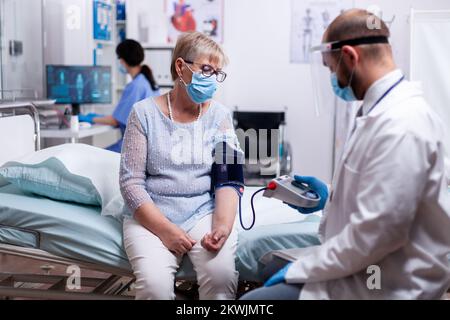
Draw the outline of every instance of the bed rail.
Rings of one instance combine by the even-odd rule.
[[[33,103],[29,102],[12,102],[8,103],[7,102],[3,103],[0,103],[0,118],[7,117],[11,117],[21,115],[29,115],[32,119],[34,123],[34,130],[35,150],[38,151],[41,149],[40,138],[40,128],[39,115],[38,111],[36,107]]]
[[[113,267],[101,266],[60,257],[53,255],[41,250],[37,249],[24,248],[5,244],[0,244],[0,254],[25,258],[44,263],[54,263],[60,265],[70,266],[74,265],[78,267],[82,270],[96,271],[110,276],[107,278],[93,278],[81,276],[80,280],[82,288],[86,289],[93,288],[87,292],[81,291],[68,291],[66,287],[68,280],[68,276],[44,274],[30,274],[10,273],[0,272],[0,301],[4,298],[54,299],[61,300],[126,300],[134,298],[124,294],[131,286],[135,280],[132,272]],[[46,284],[47,288],[40,288],[41,284]]]

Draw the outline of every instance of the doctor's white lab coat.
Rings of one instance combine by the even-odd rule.
[[[419,84],[403,81],[369,114],[357,119],[355,131],[348,141],[343,156],[334,178],[329,202],[324,213],[319,232],[322,242],[320,246],[301,249],[299,258],[289,270],[286,276],[287,283],[305,284],[299,299],[440,299],[450,286],[450,270],[447,256],[450,251],[450,200],[444,166],[444,128],[440,121],[423,98]],[[375,265],[375,269],[368,268]]]

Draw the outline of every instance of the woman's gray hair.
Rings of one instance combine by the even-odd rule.
[[[221,46],[209,37],[202,33],[198,32],[189,32],[183,34],[179,37],[173,54],[171,66],[171,75],[174,82],[179,76],[176,71],[176,62],[178,58],[182,58],[184,60],[195,61],[200,57],[207,57],[211,61],[218,64],[221,68],[228,64],[228,59]]]

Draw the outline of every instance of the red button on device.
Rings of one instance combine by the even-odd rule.
[[[276,190],[277,188],[277,184],[274,182],[270,182],[268,186],[266,187],[270,190]]]

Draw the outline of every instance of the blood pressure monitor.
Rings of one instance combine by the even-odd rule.
[[[277,199],[294,206],[304,208],[314,208],[318,206],[322,198],[306,184],[298,182],[290,176],[282,176],[282,177],[272,180],[268,185],[263,195],[264,197]]]

